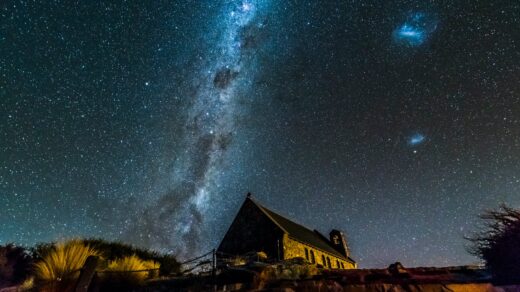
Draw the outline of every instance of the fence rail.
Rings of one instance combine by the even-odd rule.
[[[129,270],[97,270],[96,273],[130,273],[145,272],[154,271],[158,271],[161,269],[159,268],[152,268],[154,269],[149,269],[133,270],[127,271]]]
[[[196,257],[184,261],[180,263],[182,271],[181,270],[181,275],[196,272],[206,276],[208,272],[215,276],[218,268],[217,265],[217,260],[220,265],[235,265],[239,262],[243,262],[248,261],[255,257],[259,257],[258,253],[253,251],[242,254],[230,254],[218,251],[214,249]],[[90,284],[93,278],[94,274],[114,274],[137,273],[159,271],[160,268],[143,269],[135,270],[107,270],[97,269],[97,263],[99,258],[93,256],[89,257],[82,268],[71,271],[70,274],[80,273],[77,282],[75,291],[80,292],[87,291]],[[43,288],[47,286],[53,286],[61,281],[52,281],[48,283],[39,283],[38,288]]]
[[[214,273],[216,266],[216,252],[213,248],[213,250],[191,259],[185,261],[181,263],[182,274],[190,273],[195,271],[202,272],[210,272]]]

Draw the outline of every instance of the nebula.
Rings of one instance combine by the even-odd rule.
[[[228,68],[224,68],[219,71],[215,74],[214,83],[215,87],[219,88],[220,89],[224,89],[228,87],[236,77],[239,73],[236,71],[232,71],[232,70]]]

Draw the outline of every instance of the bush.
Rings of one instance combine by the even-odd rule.
[[[22,247],[16,246],[13,244],[8,244],[4,246],[0,246],[0,288],[4,286],[8,286],[15,285],[19,284],[25,280],[30,271],[32,263],[32,258],[26,249]]]
[[[159,272],[160,276],[174,274],[180,272],[180,264],[173,255],[165,254],[161,254],[157,252],[135,247],[131,245],[118,242],[109,242],[102,239],[86,239],[82,241],[96,249],[102,253],[108,261],[112,261],[117,259],[121,259],[126,257],[130,257],[134,255],[145,261],[152,261],[157,263],[161,266]]]
[[[159,269],[160,265],[156,262],[143,260],[135,255],[130,256],[115,260],[108,263],[108,267],[103,271],[103,278],[116,282],[123,282],[131,284],[142,284],[147,278],[151,278],[155,276],[157,272],[151,271],[145,271],[152,269]]]
[[[79,275],[79,271],[83,266],[88,255],[96,255],[102,257],[97,266],[101,280],[100,284],[108,291],[116,290],[126,287],[131,289],[131,285],[142,283],[145,279],[175,273],[180,270],[180,264],[173,255],[163,255],[156,252],[138,248],[130,245],[117,242],[110,242],[100,239],[81,239],[58,244],[52,243],[38,244],[32,250],[35,261],[35,285],[50,290],[61,291],[73,289]],[[133,271],[145,269],[159,269],[152,272],[141,272],[121,273],[116,271]]]
[[[500,209],[495,211],[493,210],[487,211],[479,217],[485,221],[484,230],[476,234],[472,237],[468,238],[472,243],[469,252],[483,259],[493,275],[494,280],[499,284],[515,284],[520,283],[520,210],[516,210],[505,205],[501,205]]]
[[[48,285],[50,290],[54,290],[63,291],[71,289],[74,285],[79,275],[80,270],[89,256],[101,256],[98,251],[79,240],[71,240],[66,242],[55,244],[54,246],[40,250],[39,259],[34,265],[35,281],[40,284]]]
[[[175,256],[167,254],[166,255],[162,255],[154,259],[156,261],[160,264],[160,268],[159,273],[160,276],[166,276],[180,273],[181,264],[176,260]]]

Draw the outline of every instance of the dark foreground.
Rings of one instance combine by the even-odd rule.
[[[151,281],[142,291],[314,291],[389,292],[441,291],[488,292],[520,292],[520,285],[493,285],[491,275],[483,268],[468,266],[437,268],[405,268],[397,263],[386,269],[363,269],[336,271],[321,271],[315,275],[293,274],[294,265],[287,266],[283,264],[272,266],[255,265],[229,268],[216,275],[208,275],[185,277]],[[265,273],[266,269],[273,269],[277,272]]]

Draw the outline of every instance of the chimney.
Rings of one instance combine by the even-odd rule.
[[[341,231],[334,229],[329,233],[330,237],[330,241],[333,247],[339,252],[346,257],[350,257],[350,251],[348,247],[345,235]]]

